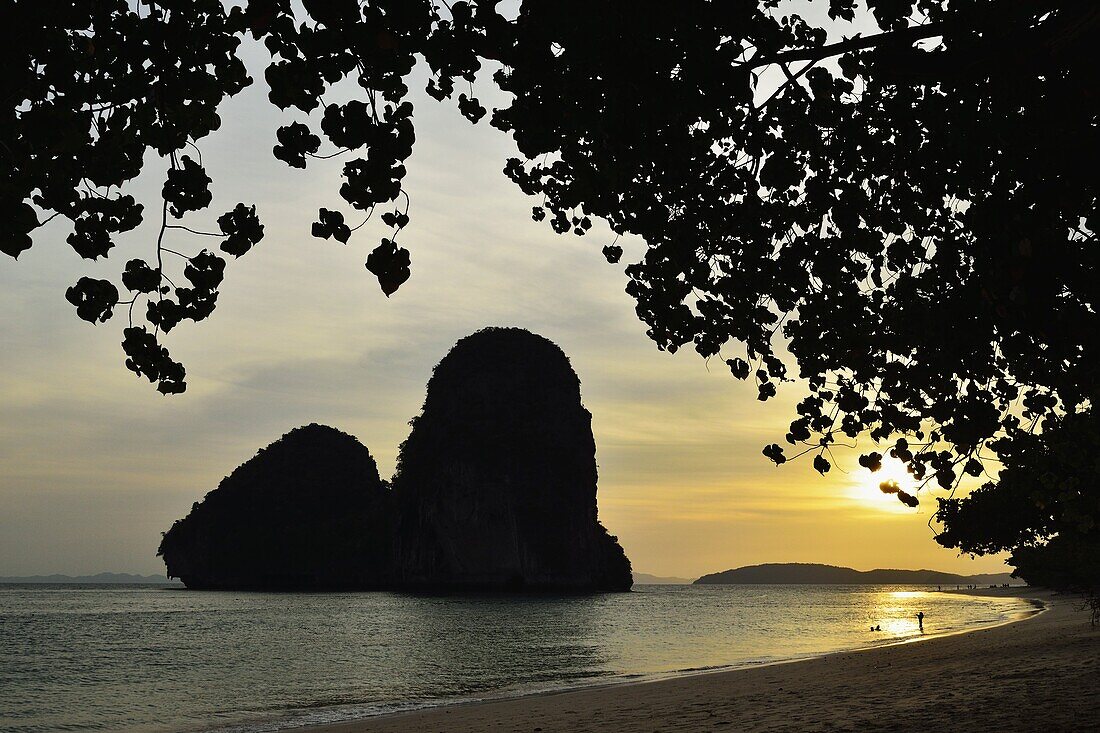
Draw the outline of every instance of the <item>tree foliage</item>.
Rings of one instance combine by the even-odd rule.
[[[211,181],[200,161],[181,152],[219,127],[218,105],[251,82],[237,54],[241,24],[227,16],[219,0],[129,4],[121,0],[61,2],[11,2],[3,15],[11,37],[0,52],[5,70],[0,82],[7,105],[0,123],[0,222],[0,250],[14,258],[33,245],[33,231],[50,219],[61,215],[73,223],[67,241],[80,257],[93,260],[109,256],[114,236],[134,229],[143,221],[144,207],[120,189],[140,173],[148,151],[167,159],[168,167],[162,191],[161,228],[153,261],[129,260],[120,279],[131,295],[125,301],[111,282],[82,276],[65,294],[81,318],[93,323],[106,321],[123,305],[129,321],[123,344],[127,367],[155,383],[166,394],[185,390],[184,369],[157,340],[183,320],[201,321],[215,308],[224,259],[206,250],[191,258],[162,246],[165,229],[185,227],[168,223],[211,204]],[[264,235],[254,211],[241,205],[218,220],[226,237],[220,249],[239,256]],[[175,286],[162,263],[166,253],[184,259],[184,275],[192,287]],[[146,306],[146,324],[135,325],[134,311]]]
[[[107,256],[112,236],[141,222],[141,206],[116,190],[138,174],[148,150],[168,159],[161,224],[209,205],[211,180],[186,150],[219,126],[218,104],[251,83],[236,53],[244,35],[262,41],[272,56],[265,73],[271,103],[302,116],[274,132],[274,156],[299,169],[313,157],[345,157],[339,197],[366,217],[380,205],[393,232],[371,251],[365,264],[388,296],[411,276],[411,255],[396,239],[410,219],[402,184],[415,137],[407,77],[420,59],[432,71],[426,93],[513,136],[519,153],[503,172],[537,202],[532,216],[560,233],[587,234],[595,219],[645,240],[645,255],[627,266],[628,291],[658,348],[723,358],[736,378],[754,380],[764,401],[797,375],[809,387],[785,438],[827,472],[835,442],[867,434],[921,479],[951,490],[965,474],[980,476],[991,451],[1010,457],[1046,440],[1043,423],[1090,410],[1096,397],[1098,346],[1097,76],[1092,50],[1100,34],[1100,11],[1094,4],[1023,0],[827,0],[833,35],[774,0],[754,2],[522,2],[516,17],[505,17],[495,0],[304,0],[305,15],[296,16],[290,0],[253,0],[227,11],[218,0],[21,1],[5,19],[19,41],[6,48],[5,98],[17,101],[1,122],[0,248],[13,257],[29,247],[42,217],[62,215],[74,222],[69,244],[83,257]],[[135,295],[122,301],[107,281],[82,278],[66,295],[86,321],[105,321],[121,306],[148,300],[147,324],[127,328],[127,365],[168,392],[183,390],[183,370],[158,343],[159,335],[183,320],[204,318],[216,303],[221,256],[206,252],[200,282],[182,290],[166,282],[159,241],[156,262],[130,261],[122,281]],[[242,204],[219,220],[223,251],[239,257],[264,233],[253,209]],[[494,82],[512,101],[489,113],[473,93],[478,73],[489,61]],[[320,209],[312,234],[346,243],[353,231],[339,211]],[[357,82],[362,96],[345,103],[325,103],[325,92],[347,78]],[[778,442],[763,452],[778,464],[787,458]],[[623,248],[604,242],[603,255],[618,263]],[[940,510],[949,524],[959,515],[950,503]],[[883,456],[875,450],[862,459],[872,469]],[[855,19],[878,27],[857,34]]]
[[[1024,435],[1002,447],[1000,457],[1006,465],[995,482],[990,480],[964,498],[939,499],[939,514],[946,528],[936,539],[943,545],[976,554],[1009,551],[1017,574],[1031,584],[1078,591],[1100,592],[1100,427],[1094,410],[1048,420],[1044,433]]]

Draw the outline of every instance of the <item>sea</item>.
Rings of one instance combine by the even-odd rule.
[[[354,719],[410,709],[760,665],[885,644],[910,642],[1016,620],[1034,611],[1030,602],[1012,598],[963,596],[917,586],[704,585],[638,586],[630,593],[568,596],[516,595],[429,596],[399,593],[319,594],[191,591],[153,585],[9,585],[0,585],[0,732],[21,733],[56,731],[180,731],[259,732]],[[918,628],[916,613],[924,612],[924,634]]]

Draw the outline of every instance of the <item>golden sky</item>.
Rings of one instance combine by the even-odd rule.
[[[706,364],[693,353],[658,353],[633,311],[621,266],[607,265],[599,250],[613,238],[599,226],[585,237],[559,236],[529,218],[532,203],[499,172],[514,149],[510,140],[484,123],[472,127],[453,109],[416,94],[417,143],[405,185],[412,198],[411,222],[400,238],[413,257],[413,278],[387,300],[362,264],[384,229],[369,223],[346,246],[308,236],[318,206],[337,207],[340,161],[312,162],[306,172],[290,169],[269,154],[282,115],[266,101],[261,65],[250,64],[257,83],[223,107],[224,128],[202,144],[204,162],[214,181],[214,205],[183,222],[203,230],[238,201],[256,202],[267,236],[250,254],[228,266],[217,309],[207,322],[182,324],[165,342],[188,369],[189,392],[167,399],[125,369],[119,344],[125,317],[94,327],[77,319],[63,292],[83,273],[116,280],[127,258],[151,256],[164,161],[151,157],[135,194],[146,205],[147,223],[121,240],[106,263],[85,263],[63,242],[67,232],[57,221],[41,231],[33,249],[0,267],[0,576],[38,573],[163,572],[154,551],[163,532],[232,469],[290,428],[310,422],[327,423],[357,436],[375,455],[384,478],[390,474],[409,419],[419,411],[430,370],[458,338],[487,325],[520,325],[556,341],[573,360],[594,425],[600,474],[600,519],[621,541],[636,571],[687,577],[753,563],[791,561],[980,572],[1004,570],[999,558],[964,559],[934,544],[929,526],[930,498],[915,512],[876,492],[877,478],[856,466],[856,452],[838,453],[839,465],[824,479],[805,460],[777,468],[759,453],[767,442],[781,442],[800,390],[790,384],[769,404],[758,403],[754,386],[734,380],[719,359]],[[194,252],[211,242],[176,232],[168,246]],[[627,242],[624,265],[641,251],[639,242]]]

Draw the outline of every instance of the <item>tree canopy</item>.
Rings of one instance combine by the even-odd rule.
[[[656,346],[671,352],[690,345],[704,358],[721,357],[737,379],[754,380],[763,401],[796,376],[808,387],[785,439],[826,474],[835,444],[867,434],[881,447],[859,459],[873,470],[886,452],[907,463],[915,478],[953,490],[963,475],[981,476],[993,455],[1010,467],[1064,421],[1091,411],[1098,383],[1098,207],[1097,65],[1091,53],[1100,35],[1100,7],[1047,0],[818,0],[832,19],[828,29],[803,19],[785,2],[524,2],[509,16],[493,0],[304,0],[297,15],[290,0],[255,0],[227,9],[220,0],[16,0],[5,18],[14,40],[3,48],[5,115],[0,122],[0,250],[13,257],[34,244],[34,231],[54,215],[72,220],[71,247],[88,260],[108,256],[114,234],[137,227],[145,212],[123,188],[139,174],[148,150],[167,159],[160,232],[211,203],[210,183],[195,144],[219,127],[218,105],[251,83],[237,52],[246,35],[263,42],[272,57],[265,73],[271,103],[302,115],[276,131],[273,155],[296,168],[316,157],[344,156],[341,204],[368,216],[378,208],[393,233],[372,249],[365,265],[389,296],[411,275],[410,253],[396,242],[410,215],[402,179],[416,138],[407,79],[418,61],[431,70],[427,93],[512,136],[520,154],[505,164],[504,173],[535,201],[531,216],[561,233],[586,234],[595,219],[645,240],[645,256],[626,267],[629,293]],[[83,277],[65,294],[82,318],[95,324],[126,308],[125,364],[167,393],[184,391],[186,375],[161,342],[181,320],[203,320],[215,307],[227,255],[243,256],[265,233],[255,207],[242,203],[217,218],[221,250],[178,256],[158,243],[154,256],[127,261],[120,277],[127,297],[110,281]],[[319,212],[311,234],[346,243],[355,228],[334,205]],[[473,93],[484,65],[511,102],[489,113]],[[324,103],[325,91],[350,78],[362,93],[347,103]],[[948,532],[945,543],[981,552],[989,546]],[[174,285],[165,258],[180,259],[186,286]],[[949,523],[962,515],[956,499],[945,499],[940,513]],[[1075,489],[1098,515],[1093,481]],[[763,450],[777,464],[788,458],[778,441]],[[614,264],[624,253],[613,241],[602,252]],[[874,26],[872,33],[845,29],[856,19]],[[908,504],[920,499],[884,484]]]

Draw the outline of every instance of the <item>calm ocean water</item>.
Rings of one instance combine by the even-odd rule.
[[[917,638],[915,613],[924,611],[926,633],[940,634],[1006,621],[1029,612],[1028,602],[1009,598],[973,598],[901,586],[640,586],[628,594],[556,597],[536,596],[431,597],[384,593],[344,594],[278,594],[188,591],[144,586],[0,585],[0,730],[25,733],[64,730],[153,731],[223,729],[256,731],[353,718],[401,709],[730,666],[742,666]]]

